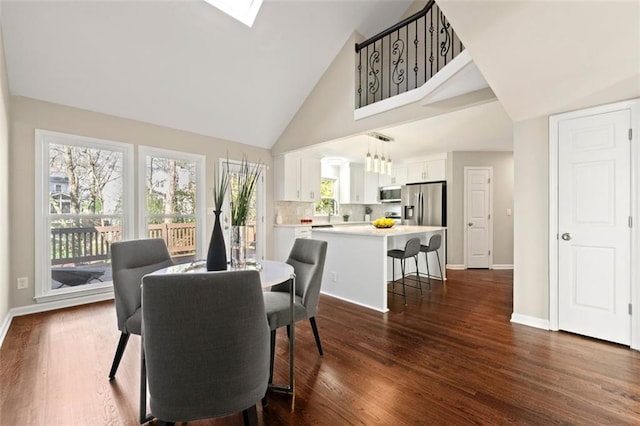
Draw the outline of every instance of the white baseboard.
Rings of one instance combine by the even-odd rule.
[[[346,298],[337,296],[333,294],[322,291],[321,290],[321,294],[337,299],[353,304],[360,306],[377,311],[377,312],[381,312],[383,313],[388,312],[388,309],[385,310],[381,310],[375,307],[357,302]]]
[[[465,270],[466,268],[466,266],[462,264],[447,264],[446,267],[446,269],[457,270]]]
[[[8,312],[3,321],[0,330],[0,347],[1,347],[3,343],[7,333],[12,320],[12,317],[11,312]]]
[[[13,318],[15,317],[54,310],[98,302],[113,299],[114,297],[113,291],[106,292],[97,294],[50,302],[41,303],[20,307],[10,309],[2,324],[0,331],[0,345],[1,347]]]
[[[532,327],[546,330],[550,330],[550,324],[549,320],[534,317],[513,313],[511,317],[511,322]]]
[[[513,265],[511,264],[494,264],[492,268],[492,269],[499,270],[511,270],[513,269]]]

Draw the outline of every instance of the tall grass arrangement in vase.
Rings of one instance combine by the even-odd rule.
[[[231,213],[231,263],[233,268],[240,269],[246,267],[246,250],[247,242],[246,238],[247,232],[246,226],[252,206],[252,201],[263,166],[261,162],[252,165],[247,161],[246,156],[243,156],[239,172],[233,172],[229,182]]]
[[[239,173],[234,173],[235,181],[230,185],[231,199],[231,216],[232,226],[246,226],[247,219],[251,208],[251,201],[256,189],[257,183],[261,173],[263,165],[261,162],[252,165],[247,161],[246,156],[243,156]]]

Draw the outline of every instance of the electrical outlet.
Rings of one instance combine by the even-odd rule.
[[[332,274],[332,282],[337,282],[337,273],[335,272],[330,273]]]
[[[28,277],[20,277],[18,278],[17,279],[17,289],[19,290],[23,289],[27,289],[29,285],[29,282]]]

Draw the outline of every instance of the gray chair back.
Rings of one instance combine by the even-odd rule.
[[[269,376],[269,327],[267,322],[259,273],[255,271],[239,271],[206,273],[152,274],[144,277],[142,292],[143,344],[146,359],[151,413],[159,419],[176,422],[223,416],[241,411],[255,405],[266,393]]]
[[[128,333],[140,334],[140,329],[128,330],[127,321],[141,306],[141,296],[140,292],[141,280],[145,274],[173,265],[171,258],[164,240],[160,239],[141,239],[116,242],[111,245],[111,256],[115,303],[119,331]]]
[[[429,252],[435,251],[441,248],[442,237],[441,234],[433,234],[430,238],[428,244],[424,250],[424,251]]]
[[[415,256],[420,252],[421,245],[420,240],[419,238],[411,238],[406,242],[404,252],[404,258],[407,258]]]
[[[308,317],[315,317],[317,312],[327,249],[327,242],[313,239],[296,239],[286,262],[293,267],[296,275],[296,295],[302,298],[302,304],[306,309]],[[279,291],[288,292],[289,288],[288,283],[273,287],[272,291]]]

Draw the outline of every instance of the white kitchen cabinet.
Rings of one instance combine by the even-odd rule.
[[[407,164],[407,174],[406,183],[426,182],[435,181],[442,181],[446,179],[445,171],[446,165],[446,159],[436,159],[411,163]]]
[[[349,204],[375,204],[379,203],[378,198],[379,181],[378,180],[379,177],[377,173],[365,172],[364,166],[356,164],[352,164],[349,166],[350,186],[349,184],[350,191]]]
[[[390,183],[387,185],[403,185],[407,183],[407,167],[403,165],[398,165],[393,167]]]
[[[284,156],[278,157],[274,160],[276,191],[276,197],[278,201],[290,201],[315,202],[320,200],[321,168],[320,160],[318,159],[285,154]]]
[[[311,234],[312,230],[311,226],[292,225],[288,226],[284,225],[274,227],[275,243],[275,260],[285,262],[288,257],[295,240],[298,238],[311,238]]]
[[[341,167],[340,176],[340,204],[379,204],[379,176],[377,173],[365,172],[363,165],[351,163]]]

